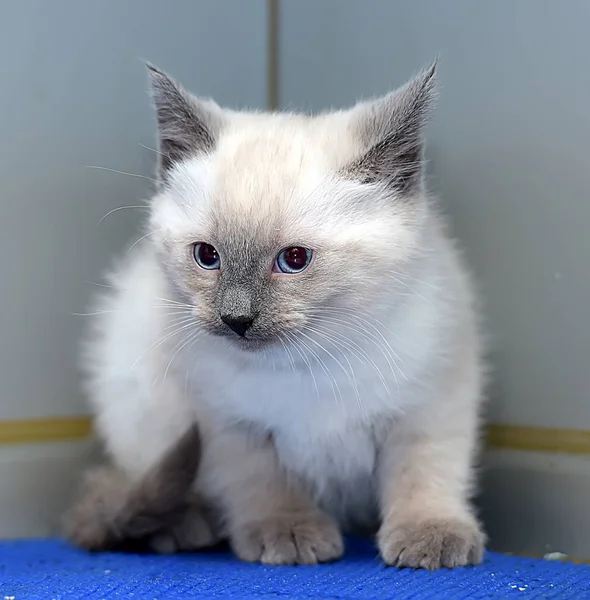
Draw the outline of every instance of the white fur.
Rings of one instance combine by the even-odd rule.
[[[388,480],[384,482],[383,467],[394,474],[401,456],[412,456],[414,439],[426,440],[413,473],[428,482],[425,493],[414,498],[426,512],[438,501],[448,507],[444,515],[467,515],[472,457],[475,450],[483,366],[471,280],[435,209],[425,196],[414,199],[410,210],[378,184],[362,184],[342,177],[339,171],[363,151],[347,126],[355,111],[308,119],[300,116],[228,114],[229,124],[221,135],[215,153],[185,160],[171,172],[169,185],[153,199],[149,236],[110,278],[114,289],[99,301],[99,317],[85,356],[89,395],[96,414],[98,429],[116,463],[137,478],[180,436],[195,414],[205,434],[205,455],[199,486],[205,494],[232,510],[232,478],[258,477],[258,467],[245,459],[249,438],[271,432],[280,467],[307,482],[319,504],[345,524],[369,522],[390,511]],[[338,306],[320,326],[336,343],[332,346],[311,330],[298,333],[298,349],[278,343],[255,351],[242,350],[231,339],[202,332],[187,340],[195,325],[188,320],[184,331],[166,338],[184,309],[178,303],[192,290],[164,270],[167,260],[183,264],[182,250],[188,242],[214,239],[215,217],[221,215],[277,229],[285,245],[303,240],[316,249],[317,259],[335,247],[333,269],[351,289],[350,306]],[[337,255],[351,247],[363,248],[365,264]],[[195,300],[196,323],[203,307]]]

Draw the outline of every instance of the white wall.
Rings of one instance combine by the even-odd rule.
[[[587,230],[590,219],[590,71],[588,67],[590,7],[588,0],[499,0],[475,2],[471,0],[281,0],[281,102],[284,107],[316,109],[349,104],[362,97],[380,94],[400,84],[439,54],[440,99],[429,134],[432,187],[438,191],[481,281],[493,344],[495,373],[489,420],[517,425],[590,429],[590,237]],[[511,550],[543,551],[547,543],[590,557],[590,523],[581,506],[590,502],[590,459],[570,460],[560,456],[540,455],[533,462],[511,452],[494,456],[483,484],[496,543]],[[577,504],[565,500],[582,494],[583,501]],[[538,522],[541,513],[549,525]]]
[[[147,77],[140,59],[151,60],[182,80],[188,88],[231,106],[263,107],[265,103],[266,0],[175,0],[168,2],[149,0],[105,0],[92,2],[76,0],[21,0],[3,3],[0,24],[0,210],[0,272],[3,283],[0,328],[0,420],[83,414],[87,412],[78,390],[76,363],[77,346],[84,318],[71,315],[85,310],[89,295],[98,288],[86,282],[96,282],[114,254],[134,242],[142,210],[121,210],[98,224],[102,216],[115,207],[140,204],[150,193],[150,180],[91,169],[87,165],[101,166],[150,177],[155,155],[140,145],[154,146],[154,126],[147,90]],[[54,453],[80,453],[69,444],[66,450],[49,450],[44,446],[0,449],[0,507],[11,506],[11,511],[0,510],[0,534],[43,533],[50,525],[49,519],[31,520],[31,493],[55,508],[59,503],[49,497],[63,496],[63,464],[47,458]],[[26,486],[18,469],[24,465],[29,473]]]

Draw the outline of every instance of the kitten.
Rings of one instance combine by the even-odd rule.
[[[470,277],[424,185],[423,132],[435,90],[435,66],[386,96],[351,108],[313,116],[230,111],[190,95],[159,69],[149,66],[159,132],[159,189],[152,200],[147,236],[121,264],[112,277],[113,291],[99,301],[100,315],[86,353],[88,391],[96,413],[96,424],[118,468],[136,480],[148,471],[196,417],[203,440],[202,462],[194,489],[222,513],[224,534],[240,559],[271,564],[314,563],[338,559],[343,551],[342,530],[376,530],[381,557],[389,565],[434,569],[481,562],[485,538],[470,502],[482,391],[483,363],[476,302]]]

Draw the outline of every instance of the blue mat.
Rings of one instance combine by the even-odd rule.
[[[137,600],[246,599],[383,600],[504,599],[521,598],[579,600],[590,599],[590,566],[518,558],[489,553],[482,566],[433,573],[386,568],[380,563],[374,545],[364,541],[349,542],[346,558],[335,564],[310,567],[268,567],[240,563],[224,551],[190,555],[161,556],[124,554],[102,554],[92,555],[80,552],[57,540],[5,542],[0,543],[0,600],[93,600],[119,598],[133,598]]]

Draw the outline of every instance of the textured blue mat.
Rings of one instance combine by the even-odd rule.
[[[516,558],[489,553],[484,564],[478,567],[431,573],[416,571],[388,569],[382,566],[371,542],[349,542],[346,558],[339,563],[314,567],[267,567],[240,563],[224,552],[189,555],[162,556],[123,554],[106,554],[92,555],[74,550],[61,541],[21,541],[0,543],[0,600],[49,600],[133,598],[137,600],[212,599],[260,599],[371,600],[504,599],[521,598],[579,600],[590,599],[590,567],[538,560]]]

